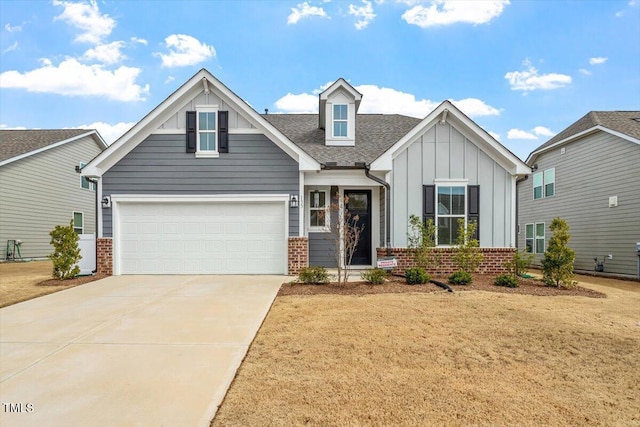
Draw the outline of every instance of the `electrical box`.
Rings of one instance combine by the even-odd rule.
[[[609,207],[617,207],[618,205],[618,197],[616,196],[612,196],[610,197],[609,198]]]
[[[639,255],[640,255],[640,242],[637,242],[636,245],[636,250]]]

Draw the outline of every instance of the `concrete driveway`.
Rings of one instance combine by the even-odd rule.
[[[0,426],[208,426],[272,303],[279,287],[287,278],[283,276],[118,276],[105,279],[0,309]]]

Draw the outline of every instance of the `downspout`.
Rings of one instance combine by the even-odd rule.
[[[515,203],[516,209],[515,207],[516,213],[515,236],[517,237],[515,238],[516,244],[516,250],[519,250],[519,240],[518,236],[519,220],[519,202],[518,204],[519,197],[519,193],[518,184],[521,182],[528,180],[529,175],[525,175],[524,177],[516,179],[516,198]]]
[[[99,213],[98,211],[99,207],[98,200],[98,180],[89,177],[85,177],[89,182],[95,184],[95,245],[95,268],[92,272],[92,275],[95,275],[97,273],[98,259],[98,241],[97,243],[98,235],[98,217]],[[77,165],[75,169],[77,173],[81,173],[81,168]]]

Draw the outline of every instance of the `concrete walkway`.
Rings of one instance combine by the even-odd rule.
[[[4,427],[23,426],[208,426],[272,303],[280,284],[288,280],[285,276],[120,276],[105,279],[0,309],[0,424]]]

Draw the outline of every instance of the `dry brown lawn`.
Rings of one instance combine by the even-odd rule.
[[[278,296],[211,425],[216,426],[303,425],[329,426],[382,425],[510,426],[573,425],[639,426],[640,419],[640,283],[578,277],[584,286],[606,293],[608,298],[589,298],[581,296],[541,296],[497,293],[481,291],[363,295]]]
[[[12,262],[0,263],[0,307],[6,306],[62,290],[97,279],[99,277],[82,277],[70,280],[63,281],[51,280],[53,266],[51,261]]]

